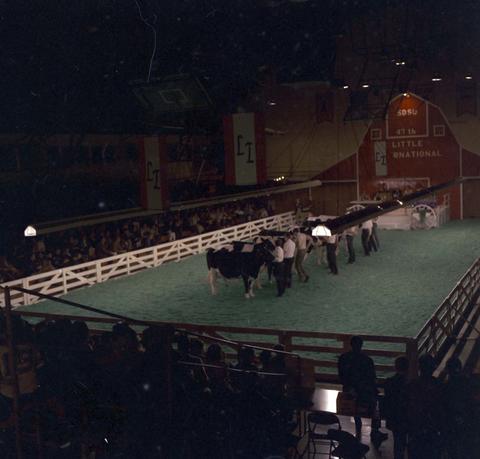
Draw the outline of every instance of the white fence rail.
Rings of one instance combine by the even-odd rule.
[[[187,238],[113,256],[19,279],[3,284],[7,286],[17,286],[38,291],[45,294],[54,295],[61,295],[78,288],[103,282],[115,278],[130,275],[145,269],[156,267],[168,262],[177,261],[195,255],[203,253],[210,248],[217,248],[230,242],[250,239],[264,229],[286,230],[294,224],[294,212],[289,212]],[[23,293],[12,291],[12,308],[32,304],[39,300],[35,297]],[[3,294],[0,298],[0,306],[4,306]]]

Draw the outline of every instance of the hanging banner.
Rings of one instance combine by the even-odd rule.
[[[168,201],[167,174],[168,166],[166,154],[166,143],[164,137],[153,136],[151,137],[144,137],[139,141],[140,180],[141,190],[140,189],[141,203],[143,208],[151,210],[162,210],[166,208]]]
[[[251,113],[241,113],[228,116],[224,118],[225,165],[225,177],[227,185],[252,185],[265,183],[266,179],[265,144],[265,129],[263,119],[259,114]]]
[[[376,176],[386,176],[388,173],[387,168],[387,164],[386,141],[375,141],[374,144],[375,168]]]

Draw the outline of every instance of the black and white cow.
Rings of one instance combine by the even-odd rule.
[[[268,240],[257,243],[253,243],[235,242],[226,247],[217,250],[209,249],[207,252],[207,264],[209,272],[208,277],[211,291],[214,296],[217,292],[217,276],[219,272],[224,278],[229,279],[242,277],[244,284],[246,298],[254,297],[253,286],[259,275],[260,269],[266,264],[271,262],[274,258],[272,252],[275,246]]]

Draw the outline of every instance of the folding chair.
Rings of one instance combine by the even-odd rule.
[[[314,458],[317,454],[326,455],[330,458],[332,457],[332,451],[335,445],[333,440],[328,436],[328,429],[341,431],[341,425],[338,417],[334,413],[323,411],[316,411],[308,414],[307,419],[307,429],[308,441],[306,449],[308,453],[308,457],[310,456],[311,446],[313,446],[313,456]],[[317,451],[317,445],[328,446],[328,453],[326,452]],[[332,429],[332,426],[337,426],[337,429]]]
[[[332,452],[333,456],[342,459],[364,459],[366,454],[370,448],[366,445],[362,444],[357,438],[348,432],[335,429],[329,429],[327,434],[330,439],[338,445],[335,448]]]

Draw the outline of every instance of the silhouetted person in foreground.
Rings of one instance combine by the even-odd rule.
[[[409,459],[440,459],[442,452],[442,433],[444,432],[445,420],[445,413],[442,402],[442,398],[443,394],[442,385],[433,375],[435,368],[435,361],[433,357],[429,355],[424,355],[419,358],[419,368],[420,376],[408,384],[408,403],[407,407],[408,433],[409,438],[408,445]]]
[[[396,374],[385,381],[384,389],[385,391],[385,415],[387,428],[393,432],[394,448],[394,459],[404,459],[404,455],[407,443],[407,426],[408,428],[407,414],[405,409],[407,405],[407,376],[409,364],[408,359],[403,356],[395,359],[395,366]]]
[[[444,402],[448,427],[445,432],[446,436],[446,441],[449,458],[456,459],[471,457],[475,450],[474,440],[478,435],[478,427],[475,426],[475,415],[473,407],[473,388],[470,378],[465,375],[462,370],[462,363],[458,358],[452,357],[447,363],[446,367],[448,375],[448,379],[444,387]]]
[[[368,416],[373,416],[376,407],[377,397],[376,377],[374,364],[372,359],[362,352],[363,341],[361,337],[353,336],[350,342],[352,350],[341,355],[338,362],[338,367],[339,377],[343,387],[343,391],[351,393],[356,398],[357,406],[366,407]],[[372,422],[371,438],[373,443],[377,447],[389,436],[379,431],[379,425]],[[361,435],[362,421],[360,416],[354,416],[357,437]]]

